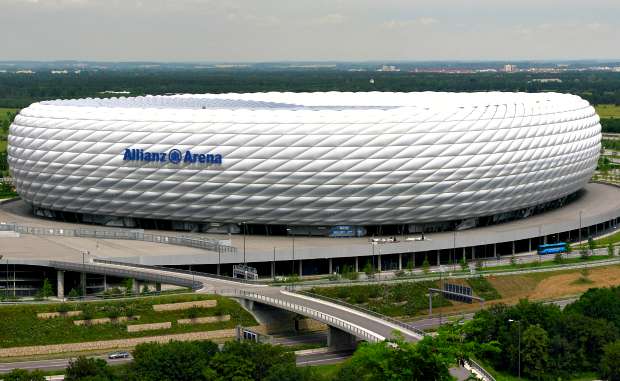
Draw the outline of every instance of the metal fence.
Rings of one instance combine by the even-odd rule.
[[[383,337],[368,330],[359,327],[344,320],[308,307],[280,299],[274,298],[245,290],[231,289],[218,292],[226,296],[237,297],[257,301],[266,304],[282,308],[289,311],[295,312],[326,324],[333,327],[336,327],[357,337],[370,342],[378,342],[383,341]]]
[[[465,364],[466,363],[480,375],[484,381],[496,381],[494,377],[480,365],[475,361],[473,359],[465,360]]]
[[[203,284],[196,280],[186,277],[164,274],[163,271],[151,272],[137,270],[133,270],[125,268],[117,268],[87,263],[82,264],[73,262],[55,261],[49,261],[49,266],[60,270],[91,273],[113,276],[121,278],[134,278],[164,284],[172,284],[184,287],[188,287],[194,290],[202,288]],[[133,265],[123,264],[125,266],[131,266]]]
[[[338,305],[345,306],[351,309],[356,310],[361,312],[381,319],[413,332],[423,337],[426,333],[410,324],[403,322],[399,320],[365,308],[343,301],[344,300],[335,299],[306,291],[295,291],[287,287],[288,290],[317,299],[324,300]]]
[[[265,282],[249,280],[241,278],[235,278],[223,275],[214,274],[182,269],[153,265],[147,265],[131,263],[98,258],[93,258],[93,262],[107,264],[123,266],[127,266],[154,270],[163,271],[174,273],[184,274],[203,277],[212,278],[241,283],[250,284],[266,284]]]
[[[13,231],[22,234],[28,234],[44,236],[59,236],[104,239],[133,240],[183,246],[202,249],[222,253],[237,253],[236,247],[225,244],[218,240],[203,238],[199,238],[188,236],[171,236],[147,233],[140,229],[101,229],[79,228],[50,228],[29,226],[12,223],[0,223],[0,231]]]

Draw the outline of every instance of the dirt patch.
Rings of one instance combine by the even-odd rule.
[[[547,299],[558,298],[563,296],[580,294],[586,291],[590,288],[597,287],[605,287],[614,286],[620,284],[620,267],[614,266],[615,267],[595,268],[589,269],[589,279],[593,281],[590,284],[577,282],[581,275],[580,271],[558,275],[541,280],[536,289],[527,297],[531,299]]]

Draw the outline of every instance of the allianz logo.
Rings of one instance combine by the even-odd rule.
[[[142,149],[126,148],[123,153],[123,161],[127,161],[150,162],[180,164],[180,163],[195,164],[222,165],[222,154],[200,153],[194,153],[189,150],[183,152],[178,149],[172,149],[167,152],[152,152]]]

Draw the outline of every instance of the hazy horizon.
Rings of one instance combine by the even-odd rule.
[[[232,62],[242,63],[295,62],[452,61],[456,62],[616,60],[620,58],[616,42],[620,40],[620,3],[616,0],[577,1],[525,0],[518,2],[498,2],[494,0],[472,0],[466,3],[456,0],[386,0],[381,2],[366,0],[300,0],[293,2],[278,0],[253,1],[245,0],[3,0],[3,11],[0,15],[0,40],[4,47],[0,60],[31,61],[158,62],[183,63]]]

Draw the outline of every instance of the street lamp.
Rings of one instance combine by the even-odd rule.
[[[246,221],[242,222],[243,230],[243,262],[245,266],[246,264]]]
[[[521,322],[520,320],[508,319],[508,322],[513,323],[517,323],[518,325],[518,378],[521,379]]]
[[[86,297],[86,284],[85,257],[87,255],[89,255],[89,251],[87,250],[81,250],[82,257],[83,261],[82,260],[83,268],[83,279],[81,283],[82,283],[82,293],[83,297]]]
[[[579,213],[579,243],[581,243],[581,238],[582,222],[582,210],[580,210]]]
[[[292,239],[292,273],[294,273],[294,265],[295,255],[294,257],[295,251],[295,239],[294,241],[295,236],[291,228],[287,228],[286,231],[291,235]]]

